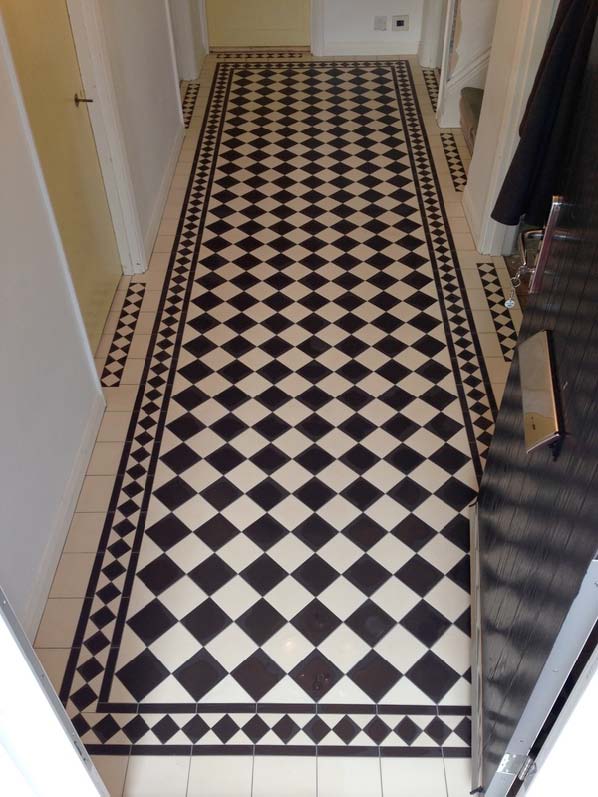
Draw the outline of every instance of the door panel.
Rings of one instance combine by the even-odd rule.
[[[310,42],[310,0],[206,0],[210,47],[275,47],[308,46]]]
[[[82,84],[65,0],[0,0],[13,56],[42,167],[64,246],[91,346],[95,351],[117,285],[122,272],[113,226],[88,113],[85,105],[75,106],[73,99],[75,92],[82,94]]]
[[[565,198],[541,292],[530,297],[521,332],[522,341],[541,330],[551,330],[557,383],[566,434],[557,460],[547,447],[525,453],[518,357],[514,359],[481,489],[479,519],[482,610],[482,656],[484,707],[484,786],[488,785],[501,760],[598,545],[598,184],[595,177],[598,153],[598,42],[595,38],[588,71],[572,141]]]

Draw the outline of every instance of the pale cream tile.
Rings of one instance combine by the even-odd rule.
[[[501,405],[504,392],[506,385],[503,383],[492,383],[492,388],[497,406]]]
[[[445,797],[444,767],[442,758],[402,758],[382,757],[381,762],[384,797]],[[464,792],[463,797],[469,792]]]
[[[107,403],[107,410],[111,412],[113,411],[118,412],[129,411],[133,409],[138,391],[138,387],[133,385],[123,385],[116,387],[103,388],[104,395]]]
[[[449,219],[449,223],[454,236],[464,233],[471,236],[469,225],[466,219],[464,218],[453,218]]]
[[[118,472],[118,468],[122,454],[123,444],[118,442],[96,442],[88,468],[87,475],[114,475]]]
[[[169,234],[167,235],[158,235],[154,244],[153,253],[170,253],[174,242],[174,235]],[[173,196],[176,191],[182,191],[184,194],[184,187],[176,187],[176,186],[171,189]]]
[[[129,357],[124,368],[121,380],[121,384],[127,384],[140,385],[146,362],[144,359],[137,359]]]
[[[125,756],[93,756],[92,758],[94,765],[108,790],[110,797],[122,797],[129,758]]]
[[[63,553],[58,566],[50,592],[50,598],[66,598],[85,597],[95,556],[91,553]]]
[[[462,203],[458,202],[454,203],[445,203],[445,210],[448,218],[453,219],[464,218],[465,214]]]
[[[480,342],[485,359],[492,358],[497,358],[502,356],[502,352],[496,332],[495,331],[491,333],[479,333],[478,338]]]
[[[251,791],[253,760],[251,756],[194,756],[191,761],[187,797],[250,797]],[[280,782],[278,787],[280,795]]]
[[[104,327],[103,334],[108,335],[113,335],[116,330],[120,316],[119,314],[114,312],[109,312],[108,316]]]
[[[175,235],[177,230],[178,224],[178,219],[168,218],[163,217],[162,221],[159,227],[158,236],[167,235]]]
[[[480,784],[472,784],[471,759],[453,759],[447,758],[444,762],[448,797],[461,797],[470,793],[473,788],[477,788]]]
[[[104,415],[98,434],[97,442],[121,442],[127,439],[131,416],[129,412],[121,412],[107,411]]]
[[[137,322],[135,332],[141,334],[149,334],[152,332],[156,322],[156,314],[152,312],[140,312]]]
[[[99,512],[97,513],[76,513],[73,518],[65,544],[64,553],[95,553],[98,549],[99,543],[106,517],[104,513]]]
[[[316,797],[316,756],[297,757],[255,756],[252,797],[279,797],[281,783],[285,783],[284,793],[286,797]]]
[[[473,314],[475,324],[478,334],[485,333],[491,333],[496,334],[496,330],[492,316],[489,310],[486,311],[482,310],[474,310],[472,314]]]
[[[158,308],[159,303],[161,296],[161,291],[157,290],[146,290],[142,304],[141,308],[141,312],[156,312]]]
[[[485,362],[489,377],[492,384],[504,384],[507,380],[511,364],[510,362],[506,362],[502,354],[498,357],[486,357]]]
[[[70,653],[70,649],[55,649],[49,648],[41,649],[35,651],[38,658],[47,675],[50,682],[57,693],[60,691],[64,674]]]
[[[81,598],[51,598],[47,602],[35,640],[35,648],[70,648],[73,642],[74,635],[81,611],[83,602]]]
[[[91,475],[85,477],[75,512],[106,512],[114,484],[114,476],[106,475]]]
[[[95,357],[98,359],[105,359],[109,352],[112,344],[113,338],[113,334],[103,334],[100,338],[98,346],[95,353]]]
[[[317,760],[318,776],[318,797],[382,797],[379,758],[339,758],[319,756]]]
[[[128,354],[128,358],[134,358],[143,359],[147,356],[151,335],[147,334],[141,334],[135,331]]]
[[[476,251],[475,244],[471,235],[468,231],[467,233],[457,233],[453,234],[455,246],[458,250],[465,251]]]
[[[130,756],[123,793],[123,797],[186,797],[188,776],[190,765],[190,758],[179,756]]]

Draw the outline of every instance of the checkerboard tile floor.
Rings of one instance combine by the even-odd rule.
[[[87,562],[91,580],[72,594],[55,584],[37,644],[40,656],[53,673],[74,725],[106,778],[122,784],[125,764],[131,794],[143,793],[137,782],[153,782],[157,760],[166,795],[201,794],[208,761],[232,794],[269,794],[265,773],[296,766],[303,794],[335,794],[330,771],[376,796],[401,773],[422,785],[421,796],[447,793],[452,772],[470,757],[468,515],[481,473],[506,364],[487,339],[485,310],[475,303],[483,292],[474,252],[456,253],[462,223],[450,178],[434,168],[441,140],[429,119],[424,75],[405,59],[321,61],[308,58],[264,62],[207,59],[177,174],[190,182],[183,193],[175,182],[149,273],[134,280],[144,287],[139,324],[128,357],[140,362],[138,384],[107,388],[108,412],[58,573]],[[68,599],[72,631],[50,627]]]

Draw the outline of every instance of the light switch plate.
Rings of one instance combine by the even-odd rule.
[[[379,31],[386,31],[388,28],[388,16],[374,16],[374,30]]]

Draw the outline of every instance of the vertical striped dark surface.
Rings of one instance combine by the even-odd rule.
[[[484,784],[488,785],[527,702],[587,568],[598,548],[598,89],[598,44],[595,38],[575,131],[565,198],[568,204],[560,216],[559,231],[568,237],[555,243],[542,292],[530,298],[521,333],[521,341],[542,329],[552,330],[557,374],[566,432],[561,454],[555,462],[548,448],[528,454],[524,451],[518,356],[514,359],[484,479],[480,502],[484,701]]]

